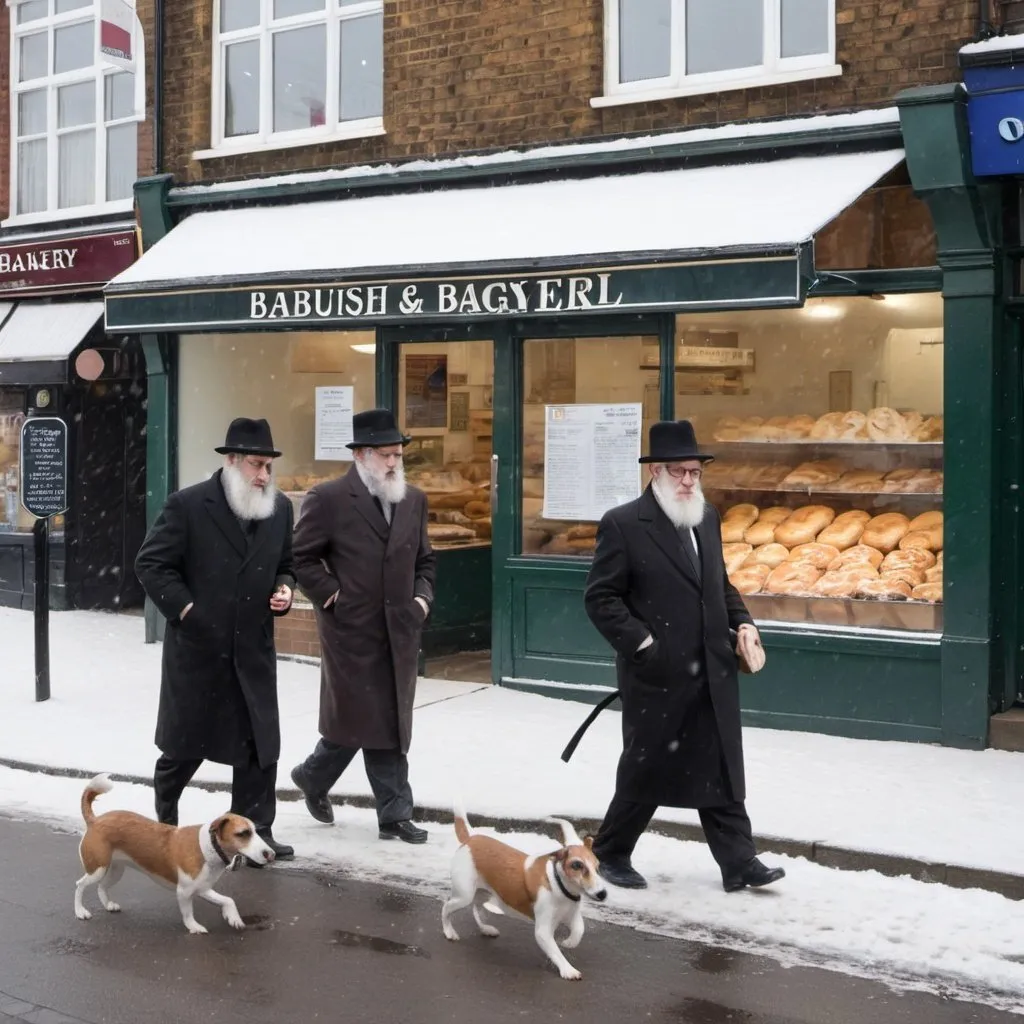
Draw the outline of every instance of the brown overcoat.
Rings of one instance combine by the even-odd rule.
[[[320,734],[331,742],[353,748],[409,751],[421,633],[426,616],[415,597],[432,602],[436,560],[428,539],[426,499],[422,492],[410,485],[405,499],[394,507],[390,527],[353,466],[346,475],[314,487],[305,498],[292,543],[298,585],[315,607],[321,646]],[[328,609],[323,606],[337,590],[338,598]]]

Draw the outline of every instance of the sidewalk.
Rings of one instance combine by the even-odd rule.
[[[837,868],[868,869],[966,888],[983,888],[1024,900],[1024,818],[1017,805],[1024,788],[1024,754],[992,750],[973,752],[916,744],[855,740],[776,730],[746,729],[745,742],[749,809],[761,850],[790,854]],[[476,825],[537,830],[546,815],[563,814],[592,830],[611,796],[620,741],[619,713],[607,710],[596,722],[567,766],[558,755],[588,710],[584,705],[482,685],[423,679],[418,691],[411,771],[418,806],[431,821],[449,821],[452,798],[461,795]],[[124,781],[149,782],[157,751],[152,742],[158,695],[161,646],[143,644],[143,623],[138,617],[79,612],[51,615],[51,701],[34,702],[32,620],[28,612],[0,608],[0,765],[82,778],[104,770]],[[298,800],[287,774],[304,757],[316,741],[319,669],[283,660],[278,667],[282,733],[281,799]],[[696,811],[662,809],[652,829],[673,838],[700,839]],[[357,807],[373,806],[362,766],[353,766],[337,785],[333,796]],[[216,791],[229,790],[230,768],[205,763],[195,782]]]

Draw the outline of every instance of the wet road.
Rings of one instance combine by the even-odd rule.
[[[586,1024],[633,1021],[681,1024],[1020,1024],[1022,1017],[922,994],[897,995],[879,984],[811,968],[783,968],[775,961],[589,921],[582,945],[567,955],[585,976],[581,982],[562,981],[542,957],[526,924],[506,920],[499,940],[477,938],[470,915],[456,918],[464,941],[452,945],[441,936],[437,899],[311,871],[277,868],[228,874],[218,888],[234,896],[250,928],[237,934],[223,923],[216,908],[197,902],[197,918],[211,928],[208,936],[187,935],[171,893],[130,872],[115,890],[122,914],[104,913],[93,890],[86,898],[94,919],[78,923],[72,909],[74,881],[78,877],[77,838],[42,825],[0,819],[0,1024],[304,1024],[316,1021],[488,1024],[533,1020]]]

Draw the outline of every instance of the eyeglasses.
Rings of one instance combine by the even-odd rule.
[[[672,478],[683,480],[688,477],[696,482],[700,480],[703,472],[702,468],[698,468],[692,469],[676,465],[665,464],[665,470]]]
[[[266,460],[250,457],[244,457],[245,464],[258,473],[264,471],[270,476],[272,472],[272,460]]]

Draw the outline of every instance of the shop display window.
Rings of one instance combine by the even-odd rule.
[[[21,507],[19,498],[20,478],[19,460],[21,427],[25,419],[26,395],[23,390],[1,389],[0,394],[0,533],[30,532],[35,519]]]
[[[693,420],[700,442],[717,457],[704,471],[703,493],[723,516],[723,544],[728,574],[758,620],[937,632],[942,626],[943,537],[943,332],[941,295],[928,293],[809,300],[804,308],[677,317],[675,383],[675,415]]]
[[[644,482],[637,460],[646,445],[649,426],[658,419],[660,354],[657,336],[611,337],[525,340],[523,357],[524,373],[522,495],[522,554],[582,558],[592,557],[599,517],[608,508],[637,497]]]
[[[407,480],[425,492],[428,505],[428,531],[433,547],[438,550],[491,546],[491,463],[493,447],[493,349],[491,341],[463,341],[447,343],[412,343],[399,346],[398,417],[401,431],[412,439],[403,452]]]

